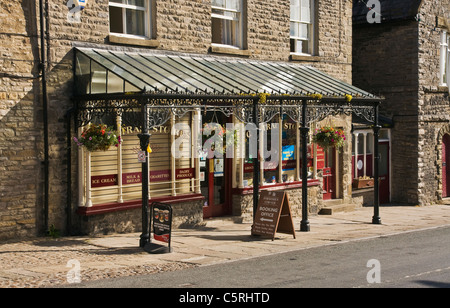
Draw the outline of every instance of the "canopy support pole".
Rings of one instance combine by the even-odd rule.
[[[300,130],[301,134],[302,152],[302,209],[302,218],[300,226],[300,231],[306,232],[310,232],[310,226],[308,218],[308,191],[307,186],[308,188],[307,181],[308,174],[307,165],[307,155],[308,137],[309,129],[306,117],[307,107],[307,101],[303,99],[302,104],[302,124]]]

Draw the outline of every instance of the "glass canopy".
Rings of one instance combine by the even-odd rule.
[[[272,93],[305,95],[310,94],[320,94],[324,96],[342,97],[346,95],[364,98],[376,98],[374,95],[330,76],[312,67],[296,65],[292,63],[260,61],[208,56],[181,56],[106,50],[89,48],[75,48],[75,77],[76,91],[78,95],[161,91],[211,94],[216,93],[230,94],[249,93]]]

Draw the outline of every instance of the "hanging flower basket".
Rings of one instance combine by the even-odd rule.
[[[79,146],[84,146],[88,152],[98,151],[106,151],[113,145],[117,147],[121,143],[121,139],[118,135],[116,131],[106,125],[102,124],[97,125],[92,123],[87,129],[83,130],[80,138],[74,137],[73,139],[77,144]]]
[[[219,124],[207,123],[203,124],[202,135],[203,137],[202,144],[205,144],[206,140],[207,140],[212,137],[216,134],[218,135],[218,138],[222,139],[223,143],[223,149],[219,149],[219,152],[223,154],[224,153],[226,152],[227,147],[232,145],[233,142],[235,147],[237,144],[237,131],[235,130],[228,130]],[[225,136],[232,134],[234,134],[233,138],[229,139]],[[214,152],[214,145],[213,143],[212,149]]]
[[[312,142],[316,143],[318,145],[325,150],[335,147],[338,150],[343,147],[346,138],[342,129],[336,129],[332,127],[326,126],[316,130],[312,138]]]

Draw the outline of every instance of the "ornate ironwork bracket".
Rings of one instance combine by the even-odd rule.
[[[236,96],[232,97],[222,96],[217,96],[204,98],[198,97],[193,98],[186,94],[186,97],[165,98],[164,96],[153,98],[151,96],[142,98],[138,96],[106,99],[94,98],[83,100],[77,100],[76,125],[80,127],[109,115],[122,116],[124,121],[134,126],[142,126],[144,120],[141,113],[142,104],[145,104],[147,111],[147,125],[149,129],[163,125],[174,115],[179,118],[196,109],[200,109],[205,112],[210,111],[222,112],[227,117],[233,115],[240,121],[244,123],[256,123],[253,110],[254,106],[255,96]],[[352,113],[371,123],[375,123],[375,110],[373,102],[360,102],[354,103],[311,100],[307,99],[306,124],[310,124],[324,119],[329,116],[334,116],[340,114],[351,115]],[[258,104],[258,123],[268,123],[277,115],[286,115],[296,123],[301,123],[302,102],[306,98],[292,97],[273,97],[267,96],[266,102]]]

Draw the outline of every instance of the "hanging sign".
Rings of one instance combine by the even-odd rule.
[[[283,191],[262,191],[259,200],[254,222],[252,226],[252,235],[258,235],[271,237],[273,241],[276,232],[283,233],[292,234],[295,240],[295,232],[287,193]]]

